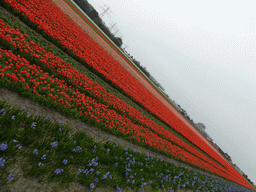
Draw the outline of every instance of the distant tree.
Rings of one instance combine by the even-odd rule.
[[[92,8],[88,2],[87,0],[74,0],[75,3],[87,14],[89,14],[91,12]]]
[[[94,9],[87,15],[93,20],[99,19],[99,17],[98,12]]]
[[[99,16],[98,12],[94,9],[94,7],[89,4],[87,0],[74,0],[77,5],[93,20],[93,22],[109,37],[120,49],[123,43],[122,38],[118,37],[115,37],[114,34],[112,34],[108,27],[107,27]],[[146,76],[150,77],[150,73],[146,70],[146,68],[140,65],[140,62],[135,60],[133,56],[130,57],[134,60],[133,61],[141,70]]]
[[[134,64],[136,64],[139,68],[140,66],[140,62],[134,59],[133,60]]]
[[[148,77],[150,77],[150,73],[146,70],[147,69],[139,64],[141,63],[132,57],[134,56],[131,56],[133,63],[136,64],[137,68],[138,66],[142,72]]]
[[[119,47],[121,47],[123,43],[121,38],[119,37],[114,37],[114,43]]]
[[[96,25],[99,26],[99,25],[102,21],[100,17],[98,18],[94,18],[93,20]]]
[[[101,30],[112,40],[114,37],[113,33],[112,35],[108,27],[101,21],[98,25],[98,28],[99,26]]]

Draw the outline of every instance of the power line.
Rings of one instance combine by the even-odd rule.
[[[119,30],[119,29],[113,33],[115,34],[113,35],[116,35],[117,32],[118,34]]]
[[[111,12],[110,8],[105,5],[103,5],[107,8],[105,10],[105,8],[101,6],[101,8],[104,10],[100,15],[101,20],[103,16],[107,13],[109,16],[108,12],[109,10],[112,14],[112,10]]]
[[[123,49],[125,50],[128,46],[127,44]]]
[[[116,31],[112,34],[116,35],[120,30],[116,27],[116,23],[112,24],[114,23],[112,23],[110,28],[108,29],[112,32],[111,30],[114,29]],[[122,36],[121,34],[121,36],[120,39]],[[119,34],[120,34],[120,33],[119,32]]]
[[[109,28],[110,32],[112,28],[113,29],[116,25],[116,23],[115,23]]]

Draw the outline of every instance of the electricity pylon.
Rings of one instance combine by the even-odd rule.
[[[128,46],[127,44],[123,49],[125,50]]]
[[[119,32],[119,29],[116,28],[116,23],[114,23],[114,25],[113,23],[109,29],[111,31],[113,29],[117,30],[113,33],[114,35]]]
[[[116,35],[117,32],[118,34],[119,30],[119,29],[113,33],[115,34],[113,35]]]
[[[101,6],[101,8],[104,10],[100,15],[101,20],[103,16],[107,13],[109,16],[108,12],[109,10],[112,14],[112,12],[109,7],[108,7],[105,5],[103,6],[107,7],[105,10],[105,8]]]
[[[115,23],[109,28],[110,32],[112,28],[113,29],[116,25],[116,23]]]

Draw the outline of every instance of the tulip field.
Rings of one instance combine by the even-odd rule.
[[[59,112],[96,127],[106,132],[159,153],[203,171],[218,176],[221,180],[212,179],[185,169],[169,165],[167,176],[159,179],[156,173],[157,168],[159,173],[165,172],[168,168],[161,168],[161,163],[153,166],[153,160],[143,157],[138,153],[129,149],[130,158],[127,151],[124,156],[122,150],[111,142],[103,143],[86,142],[86,135],[73,135],[72,139],[60,134],[59,125],[50,125],[50,121],[46,123],[36,118],[26,118],[21,112],[4,109],[8,107],[0,103],[0,166],[0,186],[7,186],[11,177],[7,170],[8,160],[12,156],[24,154],[17,149],[10,148],[17,139],[20,144],[27,147],[32,152],[28,155],[33,163],[30,171],[24,168],[24,172],[31,176],[49,175],[53,182],[60,180],[68,186],[68,181],[80,182],[92,189],[107,185],[121,191],[127,186],[135,190],[151,185],[152,189],[172,190],[176,191],[182,189],[194,191],[250,191],[255,190],[235,169],[197,135],[119,63],[112,57],[70,18],[50,0],[3,0],[0,4],[0,87],[11,90],[31,100],[42,103],[46,106],[55,109]],[[86,168],[89,158],[95,158],[89,166],[99,167],[99,171],[88,173],[81,173],[67,174],[66,169],[82,164]],[[41,157],[51,149],[47,147],[47,143],[54,148],[57,155],[49,154],[44,161],[33,154],[32,151],[38,150]],[[41,145],[41,136],[45,134],[40,126],[48,130],[49,137],[54,136],[54,138],[47,140]],[[138,174],[141,169],[135,162],[135,157],[145,164],[151,164]],[[85,150],[71,151],[76,140]],[[70,148],[73,158],[66,157],[65,153],[59,153],[58,150],[65,150],[67,155]],[[27,124],[26,128],[19,130],[20,122]],[[59,167],[55,172],[49,173],[55,166]],[[59,160],[53,161],[57,157],[64,160],[59,164]],[[127,158],[128,166],[121,160]],[[103,173],[108,166],[110,172]],[[34,142],[38,136],[38,146]],[[64,1],[70,7],[69,1]],[[92,147],[94,152],[88,152]],[[51,126],[53,132],[49,134]]]

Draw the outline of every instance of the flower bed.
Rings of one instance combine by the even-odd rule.
[[[205,162],[195,157],[178,147],[157,136],[149,130],[135,124],[131,121],[112,110],[107,110],[108,106],[98,103],[90,97],[86,96],[73,87],[73,92],[70,85],[68,88],[64,80],[59,80],[52,75],[50,79],[47,78],[50,73],[43,73],[39,66],[33,65],[29,65],[29,62],[25,59],[15,55],[10,51],[0,49],[0,50],[5,56],[5,60],[4,62],[6,66],[1,70],[1,77],[6,76],[10,78],[5,81],[8,83],[12,81],[16,82],[17,90],[22,91],[24,89],[28,90],[22,93],[29,97],[36,97],[30,95],[30,87],[27,82],[31,82],[34,84],[33,88],[33,94],[37,93],[38,98],[42,97],[46,98],[43,101],[62,110],[70,115],[71,114],[78,116],[77,111],[79,111],[80,115],[84,114],[83,120],[91,122],[110,129],[121,130],[123,135],[124,131],[128,136],[131,132],[131,139],[135,139],[139,142],[142,138],[143,143],[147,144],[170,154],[175,157],[179,157],[183,161],[187,160],[190,163],[201,167],[229,179],[231,178],[230,173],[228,174],[222,172]],[[13,30],[8,26],[4,27],[5,25],[1,21],[2,37],[7,42],[13,43],[14,47],[18,44],[19,49],[27,47],[28,48],[23,51],[31,57],[39,58],[42,63],[48,64],[46,68],[52,68],[56,70],[62,69],[62,75],[66,76],[67,78],[72,79],[71,74],[77,74],[72,72],[72,68],[60,64],[64,62],[50,54],[35,43],[31,41],[29,43],[25,41],[26,35],[20,34],[18,30]],[[58,69],[56,66],[51,60],[47,62],[41,58],[41,54],[45,57],[53,58],[58,64]],[[82,103],[86,107],[71,109],[74,108],[74,104],[79,106]],[[54,100],[58,98],[59,105],[50,98]],[[11,37],[11,35],[18,35],[22,38],[15,37]],[[25,74],[29,72],[24,78],[21,74]],[[73,99],[75,94],[78,99]],[[4,78],[1,83],[5,84]],[[91,119],[86,118],[87,114]],[[86,86],[86,81],[82,83]],[[43,84],[48,86],[39,86]],[[55,93],[56,89],[59,93]],[[82,109],[86,109],[85,113]],[[39,78],[34,78],[39,75]],[[25,46],[21,43],[24,42]]]
[[[6,42],[12,43],[15,48],[24,53],[24,55],[29,54],[34,61],[40,60],[40,62],[46,64],[45,68],[53,68],[57,73],[66,78],[73,79],[68,82],[74,84],[68,87],[64,80],[59,80],[53,75],[47,80],[49,74],[43,73],[39,79],[32,76],[44,71],[34,65],[29,66],[29,62],[25,59],[21,57],[16,57],[9,51],[5,50],[1,50],[9,60],[5,60],[6,67],[2,70],[8,78],[6,83],[15,82],[20,78],[16,86],[21,86],[21,89],[25,95],[35,98],[31,91],[23,91],[30,89],[32,83],[34,83],[33,90],[42,101],[54,107],[60,106],[60,109],[69,114],[77,117],[83,115],[89,115],[91,118],[84,119],[93,123],[104,126],[111,129],[113,128],[129,135],[132,131],[134,135],[130,138],[140,141],[140,138],[145,143],[167,152],[176,157],[179,156],[178,153],[182,154],[181,159],[186,159],[191,163],[197,165],[201,165],[204,169],[209,170],[238,182],[242,177],[228,165],[219,158],[212,150],[207,153],[217,160],[227,168],[227,171],[215,163],[206,163],[167,141],[167,139],[175,142],[204,159],[210,161],[199,153],[198,153],[185,144],[173,137],[160,127],[154,128],[154,124],[139,113],[130,108],[120,101],[110,95],[99,86],[94,85],[95,89],[91,88],[87,89],[88,93],[105,102],[107,102],[107,106],[97,102],[94,98],[86,96],[77,90],[86,85],[86,81],[81,81],[81,76],[73,72],[71,67],[63,64],[65,63],[33,42],[25,42],[26,34],[20,34],[17,30],[11,29],[7,26],[1,34],[0,38],[5,39]],[[41,20],[34,18],[34,22],[45,30],[52,31],[51,36],[58,39],[75,54],[79,55],[83,59],[89,59],[89,64],[111,81],[125,91],[136,100],[135,95],[130,94],[132,90],[137,90],[140,85],[127,73],[119,68],[114,66],[108,66],[112,70],[103,70],[107,73],[102,73],[100,65],[105,60],[108,65],[111,61],[103,50],[98,49],[88,46],[91,50],[87,49],[86,53],[91,52],[91,56],[95,59],[94,61],[87,57],[83,57],[80,52],[84,47],[79,46],[72,41],[74,44],[65,44],[64,36],[59,35],[44,24],[50,22],[49,17],[46,23]],[[161,118],[170,124],[174,123],[176,125],[173,128],[184,135],[203,150],[207,149],[201,140],[192,136],[189,131],[180,121],[172,122],[165,118],[161,114]],[[154,113],[159,116],[160,111],[153,111],[158,108],[153,104],[159,104],[155,98],[147,92],[145,87],[139,95],[145,94],[154,100],[148,105],[149,100],[141,100],[144,106]],[[22,2],[26,6],[20,6],[14,1],[9,1],[10,4],[23,11],[30,17],[28,8],[32,9],[33,7],[41,9],[40,3],[36,6]],[[161,135],[165,135],[166,139],[162,139],[151,131],[137,124],[132,120],[136,120]],[[127,78],[132,82],[129,87],[123,88],[120,83],[124,83],[121,78]],[[116,111],[108,109],[109,105],[124,114],[120,115]],[[12,61],[19,61],[15,63],[16,69],[10,70],[13,66]],[[120,77],[114,78],[113,73],[118,73]],[[87,43],[94,44],[88,37]],[[18,70],[26,65],[28,69]],[[58,89],[62,91],[59,94],[54,91]],[[175,116],[170,116],[173,121],[175,120]],[[26,74],[26,78],[22,77],[22,73]],[[58,102],[52,101],[59,97]],[[16,35],[21,37],[12,37],[10,35]],[[229,173],[227,174],[220,172],[220,170]],[[87,107],[73,107],[82,105]],[[216,164],[217,169],[211,165]],[[42,83],[47,84],[45,88]],[[8,69],[13,73],[8,73]],[[26,79],[32,79],[26,82]],[[166,111],[170,115],[170,111]],[[129,118],[125,117],[126,114]],[[80,39],[74,39],[77,41]],[[80,82],[79,86],[77,82]],[[1,75],[4,76],[3,72]],[[93,64],[98,63],[98,65]]]

